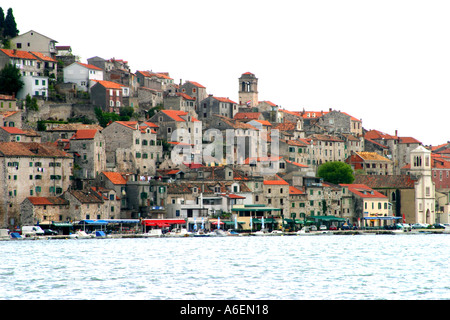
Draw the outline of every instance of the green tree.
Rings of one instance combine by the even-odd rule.
[[[16,37],[19,33],[19,30],[17,29],[17,25],[14,17],[12,8],[9,8],[5,19],[4,24],[3,36],[6,38],[12,38]]]
[[[4,28],[5,21],[5,17],[3,9],[0,6],[0,34],[2,37]]]
[[[110,122],[118,121],[120,120],[120,116],[118,114],[111,112],[112,113],[104,112],[99,108],[95,108],[95,114],[100,125],[105,128],[109,123]]]
[[[29,110],[38,111],[39,109],[38,105],[37,100],[34,96],[33,98],[28,94],[27,94],[25,103],[27,110]]]
[[[0,72],[0,92],[6,94],[16,94],[22,88],[24,84],[21,78],[20,70],[14,65],[10,64],[6,64],[4,68]]]
[[[342,183],[347,184],[351,183],[355,180],[351,166],[343,162],[337,161],[327,162],[321,165],[318,170],[318,176],[328,182],[335,184],[340,184]]]

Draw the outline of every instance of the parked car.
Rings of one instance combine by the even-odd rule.
[[[44,235],[58,235],[58,232],[54,230],[50,229],[44,229]]]
[[[327,227],[324,225],[320,225],[319,230],[327,230]]]
[[[309,227],[310,231],[317,231],[317,227],[314,225],[313,225]]]
[[[411,225],[412,229],[425,229],[429,226],[427,224],[417,223]]]
[[[44,233],[43,229],[39,226],[23,226],[22,229],[22,235],[26,237],[33,236],[40,236],[44,235]]]
[[[445,225],[440,223],[435,223],[437,224],[433,224],[432,227],[432,228],[437,229],[445,229]]]
[[[331,225],[329,229],[330,230],[337,230],[337,227],[335,225]]]

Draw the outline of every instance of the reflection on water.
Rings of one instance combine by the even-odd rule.
[[[450,299],[450,276],[448,270],[450,235],[385,235],[325,236],[246,237],[115,239],[0,241],[0,299],[122,299],[264,299],[268,300],[287,299]]]

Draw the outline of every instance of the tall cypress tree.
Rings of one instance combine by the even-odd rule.
[[[5,19],[5,17],[3,9],[0,6],[0,36],[4,35],[3,34]]]
[[[12,8],[9,8],[4,22],[4,28],[3,33],[4,37],[7,37],[12,38],[17,36],[19,32],[19,30],[17,30],[17,26],[14,17]]]

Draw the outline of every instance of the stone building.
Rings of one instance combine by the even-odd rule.
[[[191,81],[186,81],[184,84],[180,85],[179,91],[188,95],[191,97],[193,97],[195,101],[194,106],[195,111],[199,114],[200,106],[200,102],[205,99],[208,95],[206,91],[206,87],[205,87],[197,82]]]
[[[48,143],[6,142],[0,142],[0,181],[2,181],[0,188],[0,224],[4,227],[11,227],[20,224],[20,205],[25,198],[31,196],[39,196],[44,197],[61,195],[65,191],[72,185],[73,173],[73,160],[72,156],[65,152],[58,149],[54,144]]]
[[[289,204],[290,196],[289,183],[281,179],[276,179],[272,180],[264,180],[263,185],[263,192],[265,203],[268,207],[272,207],[281,209],[280,215],[289,215],[290,211],[290,202]]]
[[[156,163],[162,160],[162,146],[157,144],[157,134],[153,127],[158,127],[150,122],[139,123],[136,121],[115,121],[101,131],[105,139],[106,151],[106,164],[107,168],[114,168],[115,171],[122,172],[132,172],[141,175],[153,175],[156,171]]]
[[[124,103],[124,97],[129,95],[129,87],[110,81],[103,81],[97,80],[93,81],[93,85],[90,89],[90,100],[93,106],[99,107],[106,112],[111,112],[120,113],[120,109],[125,106]]]
[[[69,220],[70,215],[69,202],[61,196],[43,197],[37,197],[28,197],[20,204],[21,220],[22,225],[47,225],[49,228],[53,222],[65,222]]]
[[[174,93],[166,94],[163,99],[164,109],[171,110],[176,110],[190,113],[192,116],[196,116],[195,107],[196,99],[184,93],[176,92]]]
[[[392,161],[387,158],[382,156],[375,152],[354,152],[344,161],[352,166],[353,170],[360,170],[364,171],[368,175],[393,175],[393,165]]]
[[[313,158],[318,166],[324,163],[332,161],[345,161],[348,156],[347,151],[344,140],[341,139],[335,136],[330,135],[318,134],[310,135],[307,140],[310,141],[311,146],[313,143],[313,150],[312,154]]]
[[[201,101],[200,101],[199,105],[197,109],[197,113],[199,120],[204,121],[210,119],[213,115],[218,115],[226,117],[233,119],[238,112],[237,103],[225,97],[217,97],[210,95]]]
[[[56,45],[57,41],[39,33],[33,30],[31,30],[10,39],[11,44],[11,48],[19,50],[36,51],[44,54],[49,57],[53,57],[57,54]]]
[[[239,105],[245,105],[249,107],[255,107],[259,104],[258,95],[258,78],[256,78],[254,74],[250,72],[247,72],[242,74],[240,78],[238,79],[239,83],[239,93],[238,91],[239,99]]]
[[[95,179],[100,173],[106,169],[106,145],[104,136],[100,130],[92,129],[82,129],[77,131],[69,140],[69,143],[64,147],[65,151],[74,155],[74,177],[80,179],[86,180],[87,179]]]

